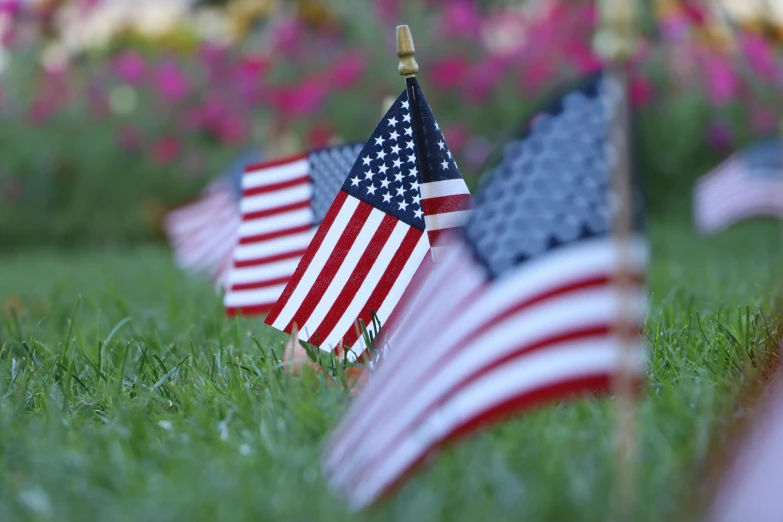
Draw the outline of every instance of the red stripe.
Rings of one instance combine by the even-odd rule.
[[[264,210],[247,213],[243,215],[243,221],[248,221],[266,217],[304,208],[309,208],[311,203],[310,199],[302,201]]]
[[[348,195],[348,194],[340,190],[326,214],[307,250],[291,279],[274,307],[265,320],[265,323],[271,325],[277,318],[289,300],[293,292],[309,266],[324,240],[328,231],[339,213]],[[311,228],[309,225],[306,230]]]
[[[284,331],[290,333],[294,324],[303,326],[325,293],[350,251],[374,207],[360,200],[349,221],[329,255],[328,259],[296,312]]]
[[[274,305],[274,303],[266,303],[252,306],[234,307],[226,307],[226,313],[228,317],[234,317],[239,315],[248,317],[251,316],[262,315],[268,313]]]
[[[299,154],[294,156],[290,156],[275,160],[268,161],[256,163],[251,164],[245,167],[245,173],[248,174],[258,170],[283,165],[289,163],[293,163],[302,159],[308,158],[308,154],[307,153],[303,154]]]
[[[453,430],[399,474],[395,480],[383,489],[378,496],[377,501],[387,498],[401,485],[425,462],[431,462],[437,452],[451,444],[473,433],[478,429],[514,415],[523,410],[529,410],[557,399],[577,394],[604,395],[611,391],[611,376],[605,375],[597,375],[555,384],[537,389],[529,393],[512,398],[472,418],[468,419],[460,426]]]
[[[422,198],[421,203],[423,211],[425,215],[431,215],[465,210],[473,206],[473,200],[470,194],[459,194],[457,195],[443,196],[426,199]]]
[[[390,215],[385,215],[369,244],[363,253],[353,272],[324,319],[308,341],[312,343],[317,340],[328,338],[337,323],[343,316],[354,297],[365,280],[374,263],[385,245],[396,225],[399,221]]]
[[[283,276],[275,279],[263,281],[248,283],[235,284],[231,286],[231,291],[237,291],[254,290],[285,284],[290,280],[290,276]]]
[[[241,245],[245,245],[278,238],[297,234],[311,230],[314,225],[306,224],[273,232],[240,238],[239,243]]]
[[[461,240],[459,235],[453,232],[461,228],[462,227],[453,227],[451,228],[446,228],[438,230],[428,230],[428,238],[431,246],[443,246],[460,242]]]
[[[355,324],[361,319],[365,325],[371,324],[371,311],[377,312],[380,307],[383,303],[397,279],[400,273],[404,268],[422,235],[422,231],[414,227],[410,227],[405,236],[401,244],[373,292],[364,306]],[[358,338],[358,331],[356,327],[352,326],[344,337],[347,346],[353,345]]]
[[[234,267],[239,268],[253,267],[289,259],[299,258],[305,254],[306,249],[286,252],[271,256],[267,256],[267,257],[234,262]]]
[[[252,188],[244,189],[242,196],[245,197],[250,197],[262,194],[278,191],[299,185],[310,184],[309,174],[301,177],[273,184]]]

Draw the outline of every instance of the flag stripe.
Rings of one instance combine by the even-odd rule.
[[[310,181],[309,174],[278,183],[243,189],[243,197],[252,197],[273,192],[282,191],[283,189],[287,189],[295,187],[299,185],[309,185]]]
[[[231,286],[231,290],[236,291],[252,290],[256,290],[270,287],[275,286],[285,285],[289,279],[289,276],[285,276],[274,279],[271,279],[263,281],[256,281],[249,283],[239,284],[235,284]]]
[[[288,259],[300,259],[306,249],[298,249],[261,258],[256,258],[251,260],[241,261],[236,261],[233,265],[237,268],[242,268],[253,267]]]
[[[242,216],[245,221],[249,221],[267,217],[291,211],[311,208],[310,207],[311,204],[309,199],[301,201],[259,211],[246,213]]]
[[[473,200],[471,194],[456,194],[446,196],[434,197],[426,199],[422,198],[422,209],[426,215],[459,211],[462,211],[472,206]]]
[[[443,197],[450,197],[459,194],[470,194],[466,184],[462,178],[458,178],[454,179],[451,179],[420,184],[420,188],[422,200]]]
[[[280,329],[288,323],[294,312],[292,304],[297,302],[301,297],[301,293],[312,284],[315,277],[325,261],[322,256],[316,256],[322,244],[328,239],[330,244],[335,235],[339,233],[340,227],[347,221],[346,216],[350,217],[358,204],[358,200],[351,198],[341,190],[336,197],[334,202],[327,212],[306,253],[301,260],[288,285],[280,297],[275,307],[266,318],[265,322]],[[304,280],[304,286],[300,291],[300,285]],[[338,226],[333,228],[335,222]]]
[[[309,163],[307,153],[293,157],[256,164],[247,167],[243,179],[243,187],[254,187],[277,183],[301,176],[309,171]]]
[[[240,210],[243,214],[248,214],[286,205],[291,205],[305,200],[309,201],[312,197],[313,187],[309,182],[304,182],[292,187],[277,191],[273,193],[268,193],[245,197],[240,201]]]
[[[431,215],[425,215],[425,223],[428,231],[431,232],[447,229],[452,229],[461,227],[465,222],[470,213],[470,211],[463,210]]]
[[[279,238],[298,233],[310,231],[313,225],[306,224],[298,226],[284,229],[273,232],[252,236],[242,237],[239,241],[239,245],[246,245]]]

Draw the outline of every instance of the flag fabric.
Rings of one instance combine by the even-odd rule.
[[[777,522],[783,519],[783,502],[779,497],[783,478],[783,378],[779,375],[770,387],[768,394],[762,402],[761,407],[755,414],[757,418],[751,426],[726,475],[721,481],[707,520],[711,522],[736,522],[743,521],[766,522]]]
[[[766,216],[778,218],[783,218],[783,150],[779,139],[769,139],[760,142],[736,154],[712,171],[698,180],[695,186],[693,199],[695,224],[700,233],[713,234],[744,219]]]
[[[220,289],[225,286],[236,240],[236,236],[240,220],[239,208],[240,182],[246,163],[260,160],[260,154],[255,151],[249,151],[240,156],[229,168],[224,175],[210,182],[195,201],[170,212],[164,220],[164,229],[169,239],[177,263],[185,272],[207,275]]]
[[[241,219],[224,301],[227,314],[257,315],[269,312],[293,274],[321,222],[325,217],[330,204],[342,185],[363,144],[347,144],[315,150],[310,153],[248,166],[242,178]]]
[[[611,73],[598,73],[545,108],[519,137],[506,145],[499,163],[493,168],[463,229],[409,302],[411,309],[388,339],[376,371],[330,439],[323,459],[328,482],[357,509],[367,506],[387,492],[440,445],[498,419],[544,402],[563,399],[572,394],[606,392],[627,346],[619,334],[623,316],[640,330],[644,318],[646,297],[641,282],[647,255],[639,205],[635,205],[633,235],[625,242],[612,235],[614,204],[609,182],[620,155],[609,133],[616,130],[615,116],[626,100],[622,79]],[[645,367],[641,338],[632,339],[633,376],[637,381]],[[631,288],[621,288],[616,279],[626,265],[634,276]]]
[[[350,345],[349,359],[354,360],[364,353],[365,348],[358,324],[371,325],[373,311],[382,323],[392,314],[414,275],[429,259],[430,244],[426,232],[429,224],[437,231],[453,228],[467,217],[468,191],[416,78],[407,78],[406,88],[385,115],[363,149],[287,287],[266,320],[267,324],[290,334],[295,324],[302,339],[329,351]]]

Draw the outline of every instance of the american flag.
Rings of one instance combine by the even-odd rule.
[[[574,394],[606,392],[627,348],[619,330],[630,321],[637,333],[642,327],[646,298],[641,284],[646,260],[646,241],[640,232],[642,213],[636,208],[632,238],[623,243],[612,234],[615,201],[609,182],[623,150],[609,139],[618,112],[626,101],[623,82],[612,73],[597,73],[540,112],[520,136],[508,143],[476,202],[476,206],[454,244],[446,251],[412,300],[411,309],[387,341],[378,369],[330,439],[324,458],[328,482],[347,498],[354,509],[364,508],[386,493],[438,446],[517,411]],[[633,335],[633,379],[643,373],[644,353],[640,337]],[[616,283],[626,265],[634,277],[630,290]]]
[[[695,186],[693,199],[695,224],[699,231],[706,234],[715,233],[741,220],[754,217],[767,216],[779,218],[783,217],[783,152],[779,139],[769,139],[755,144],[731,157],[715,169],[698,180]]]
[[[210,182],[195,201],[170,212],[164,220],[164,229],[169,239],[177,263],[185,272],[207,275],[220,289],[225,286],[235,244],[240,220],[239,206],[240,182],[245,165],[249,162],[258,161],[260,155],[253,150],[244,154],[233,163],[224,175]]]
[[[456,226],[465,216],[462,210],[469,193],[416,79],[408,78],[405,90],[388,111],[366,144],[282,296],[266,319],[266,323],[288,333],[297,325],[300,338],[328,350],[350,345],[349,359],[354,360],[364,353],[365,345],[357,324],[372,325],[372,311],[383,321],[390,316],[416,272],[429,257],[430,245],[425,230],[429,223],[439,230]]]
[[[268,313],[288,283],[346,176],[362,148],[362,144],[348,144],[315,150],[309,153],[274,161],[248,166],[242,179],[241,220],[224,302],[227,315],[253,315]]]
[[[758,411],[754,412],[756,418],[747,433],[726,475],[721,481],[707,520],[711,522],[738,522],[742,521],[765,522],[778,522],[783,520],[783,502],[780,497],[781,487],[783,483],[783,378],[779,376],[771,386]]]

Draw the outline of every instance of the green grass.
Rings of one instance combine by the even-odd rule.
[[[146,521],[325,520],[607,520],[612,496],[612,399],[585,399],[541,409],[499,426],[445,452],[435,466],[423,470],[386,502],[367,513],[352,515],[331,495],[320,473],[319,457],[324,438],[351,400],[344,390],[309,370],[298,379],[282,372],[274,351],[280,352],[282,339],[258,320],[227,320],[210,286],[180,275],[163,248],[149,247],[132,251],[28,251],[0,257],[0,520],[142,520]],[[711,441],[724,439],[742,412],[733,407],[749,368],[767,347],[776,323],[772,302],[779,288],[780,228],[775,223],[751,223],[706,242],[695,238],[684,228],[658,221],[652,229],[654,259],[650,275],[652,305],[648,321],[650,344],[649,384],[639,405],[640,463],[637,521],[685,520],[704,491],[704,468],[712,463]]]

